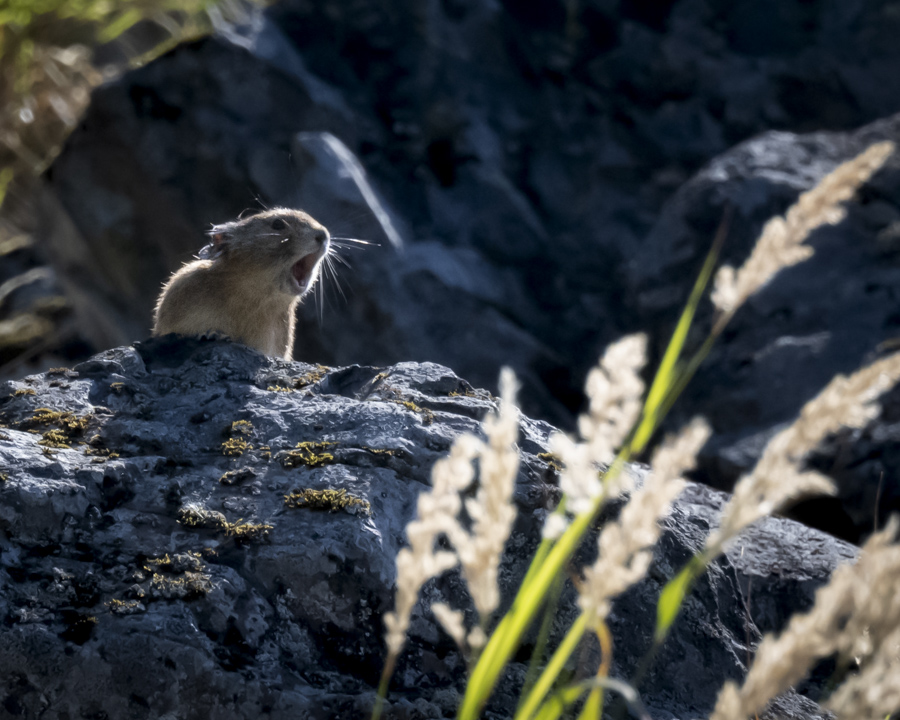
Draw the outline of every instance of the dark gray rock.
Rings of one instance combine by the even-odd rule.
[[[395,559],[418,494],[428,486],[431,467],[462,431],[479,432],[479,419],[495,405],[491,397],[437,364],[328,368],[269,359],[242,346],[221,341],[175,340],[169,337],[104,352],[73,368],[6,384],[0,406],[0,679],[5,717],[346,718],[368,715],[383,660],[383,615],[392,605]],[[780,628],[791,612],[808,607],[812,590],[854,552],[850,546],[786,520],[775,519],[752,530],[700,580],[642,689],[653,718],[691,718],[707,714],[722,681],[740,676],[759,628]],[[672,511],[649,577],[616,603],[612,618],[617,676],[628,678],[651,642],[658,590],[700,546],[716,520],[724,495],[694,484]],[[466,663],[421,605],[389,698],[387,718],[454,717]],[[537,455],[545,450],[551,426],[523,417],[520,438],[522,463],[515,490],[519,516],[501,571],[501,589],[507,605],[537,543],[543,518],[559,496],[553,473]],[[293,506],[285,498],[304,488],[339,490],[362,502],[329,511]],[[502,682],[484,717],[509,717],[526,666],[518,658]],[[425,586],[425,597],[470,609],[460,578],[453,572]],[[784,714],[800,718],[823,717],[811,699],[791,694],[778,702]],[[555,623],[558,634],[574,616],[573,589],[566,589]],[[297,443],[336,443],[302,450]],[[590,542],[581,560],[591,560]]]

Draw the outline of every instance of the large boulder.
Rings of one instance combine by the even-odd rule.
[[[493,398],[435,363],[329,368],[269,359],[239,344],[168,337],[106,351],[68,370],[61,369],[4,385],[0,402],[0,692],[4,717],[217,718],[342,718],[367,716],[384,659],[382,615],[392,607],[396,556],[419,494],[428,487],[431,467],[462,431],[479,433],[479,419],[496,406]],[[786,519],[767,519],[746,533],[698,582],[642,688],[653,718],[696,717],[709,713],[721,682],[741,676],[760,631],[781,628],[791,612],[809,607],[812,595],[838,563],[853,559],[853,547]],[[727,496],[692,484],[672,510],[648,577],[617,602],[610,620],[615,642],[615,675],[627,680],[650,645],[660,587],[701,547]],[[465,661],[422,604],[414,614],[409,643],[392,684],[386,718],[454,717],[465,673]],[[540,526],[560,495],[553,470],[542,456],[553,427],[524,417],[520,434],[521,465],[514,494],[519,513],[500,574],[503,603],[507,606],[540,537]],[[510,717],[527,663],[530,638],[501,683],[485,717]],[[460,577],[452,572],[425,586],[424,597],[472,610]],[[799,718],[823,718],[814,701],[821,686],[781,698],[772,713]],[[558,635],[576,613],[571,586],[566,588],[553,631]],[[630,470],[639,483],[647,470],[635,465]],[[581,560],[590,561],[593,543],[588,542]]]

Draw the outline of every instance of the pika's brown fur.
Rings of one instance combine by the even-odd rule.
[[[295,308],[301,297],[312,288],[318,276],[320,264],[329,251],[330,237],[327,229],[304,212],[282,208],[276,208],[262,213],[213,227],[210,233],[213,242],[203,249],[198,260],[189,263],[173,274],[164,286],[155,309],[153,335],[172,333],[187,335],[220,333],[269,355],[291,359],[295,325]]]

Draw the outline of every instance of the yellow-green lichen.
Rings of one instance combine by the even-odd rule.
[[[398,457],[401,455],[401,451],[396,449],[380,448],[373,448],[368,446],[362,445],[360,448],[370,453],[377,455],[384,455]]]
[[[334,455],[329,452],[325,452],[327,448],[337,445],[337,442],[319,441],[299,442],[295,449],[286,452],[282,458],[282,465],[287,468],[295,468],[301,466],[305,466],[313,468],[322,466],[334,462]]]
[[[96,434],[88,441],[87,445],[81,443],[84,447],[83,454],[87,456],[93,456],[92,463],[98,464],[110,460],[118,458],[119,454],[103,445],[103,439],[100,434]]]
[[[421,407],[410,401],[404,400],[393,400],[393,402],[402,406],[418,414],[422,415],[422,420],[423,424],[428,425],[432,423],[434,419],[434,414],[430,409]]]
[[[43,433],[42,438],[37,444],[49,448],[66,449],[72,448],[68,442],[69,438],[66,432],[58,429],[54,429]]]
[[[250,421],[246,420],[238,420],[231,423],[230,432],[233,435],[243,435],[248,436],[253,433],[254,427]]]
[[[324,511],[335,512],[346,508],[359,507],[366,513],[370,513],[370,506],[369,502],[349,494],[345,489],[323,489],[319,490],[306,488],[307,489],[298,490],[284,496],[285,505],[290,508],[305,508]]]
[[[114,614],[126,616],[135,614],[146,610],[145,606],[138,600],[121,600],[114,598],[105,603],[110,611]]]
[[[267,387],[267,391],[274,392],[294,392],[294,389],[289,387],[271,385]]]
[[[292,380],[294,389],[299,389],[315,383],[321,380],[331,368],[323,365],[317,365],[315,369],[308,372]]]
[[[272,525],[261,523],[252,523],[239,520],[237,522],[231,523],[225,523],[222,528],[227,537],[233,537],[238,544],[242,543],[261,540],[268,536],[269,532],[273,529]]]
[[[210,528],[217,529],[222,527],[226,522],[225,516],[219,512],[210,510],[201,506],[195,505],[186,505],[179,509],[177,515],[177,522],[188,527],[199,528]]]
[[[9,478],[8,474],[4,473],[0,473],[0,484],[6,483],[7,482]]]
[[[101,447],[94,447],[87,445],[83,449],[83,454],[87,456],[93,456],[92,463],[97,464],[120,457],[119,454],[107,448]]]
[[[36,391],[32,388],[20,388],[15,390],[13,394],[14,397],[28,396],[32,396],[36,395]]]
[[[123,390],[124,390],[126,386],[124,382],[112,382],[109,387],[112,391],[118,394]]]
[[[178,599],[189,600],[205,596],[213,587],[212,578],[203,571],[205,567],[200,552],[183,552],[144,560],[135,578],[142,583],[149,574],[150,582],[148,592],[139,586],[130,593],[132,597],[156,600],[164,600]],[[130,603],[111,601],[108,604],[113,611],[121,610],[120,614],[130,614],[135,611],[127,608],[136,606]]]
[[[232,537],[239,544],[265,538],[273,527],[267,524],[246,522],[242,519],[235,522],[229,522],[222,513],[214,511],[195,505],[187,505],[179,509],[177,518],[179,523],[189,527],[214,529],[223,532],[228,537]]]
[[[252,446],[244,440],[239,438],[231,438],[222,444],[222,452],[224,456],[236,457],[241,456],[246,451],[252,449]]]
[[[163,556],[158,558],[147,558],[144,563],[143,568],[146,572],[151,572],[163,571],[171,573],[180,573],[188,571],[198,572],[202,570],[203,565],[200,553],[194,552],[184,552],[171,555],[167,553]]]
[[[464,391],[452,391],[448,393],[448,396],[453,397],[470,397],[477,398],[478,396],[475,392],[469,389],[465,389]]]
[[[250,421],[246,420],[238,420],[231,423],[227,431],[232,437],[222,444],[222,449],[223,455],[234,457],[240,456],[245,452],[252,449],[252,445],[242,438],[251,436],[254,431],[254,427]]]
[[[174,599],[189,600],[196,599],[204,596],[212,590],[213,586],[211,577],[203,573],[186,572],[182,575],[177,577],[169,577],[156,572],[152,575],[150,585],[150,594],[152,598],[170,600]]]
[[[19,423],[20,427],[29,428],[50,425],[57,425],[69,434],[82,434],[87,427],[92,415],[89,413],[80,417],[70,411],[59,411],[43,407],[35,410],[31,418],[26,419]]]
[[[538,459],[543,460],[554,471],[558,473],[562,471],[562,461],[555,453],[546,452],[537,454]]]

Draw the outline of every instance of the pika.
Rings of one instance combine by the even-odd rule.
[[[157,336],[169,333],[193,335],[218,332],[269,355],[291,359],[295,332],[295,308],[300,300],[315,284],[323,260],[330,251],[330,235],[326,228],[304,212],[285,208],[275,208],[252,216],[215,226],[208,232],[212,241],[199,252],[199,258],[176,271],[164,285],[155,308],[152,335]]]

